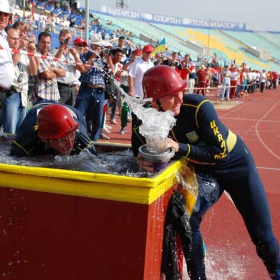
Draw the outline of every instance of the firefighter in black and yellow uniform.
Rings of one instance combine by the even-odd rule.
[[[205,97],[194,94],[183,95],[182,91],[188,86],[171,67],[165,66],[156,66],[145,72],[143,79],[143,88],[145,96],[153,99],[151,106],[160,111],[171,110],[174,114],[177,123],[170,132],[167,147],[174,148],[177,156],[184,156],[194,163],[196,172],[208,174],[217,180],[220,188],[220,193],[226,190],[230,195],[235,205],[242,216],[251,239],[256,247],[257,253],[264,263],[271,278],[280,280],[280,265],[279,244],[273,233],[269,206],[262,182],[249,149],[241,138],[229,130],[219,119],[212,103]],[[198,228],[194,230],[193,242],[201,245],[194,244],[190,259],[187,263],[190,279],[206,279],[203,251],[203,243],[199,228],[200,220],[196,222]],[[138,155],[138,148],[145,143],[145,139],[140,135],[138,130],[140,123],[134,122],[132,141],[134,156]],[[146,171],[153,171],[152,164],[141,159],[139,163]],[[202,215],[196,215],[198,219],[202,219]],[[199,194],[196,202],[199,203]],[[200,211],[204,212],[203,206]]]
[[[16,138],[13,143],[11,149],[10,154],[14,156],[25,157],[33,157],[33,156],[49,154],[74,155],[79,154],[85,147],[92,154],[96,155],[96,152],[94,144],[89,137],[87,133],[85,121],[81,113],[75,108],[71,106],[52,102],[48,103],[43,102],[37,104],[31,108],[26,117],[20,126],[17,133]]]

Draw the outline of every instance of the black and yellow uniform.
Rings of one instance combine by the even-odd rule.
[[[32,157],[32,156],[48,154],[57,154],[57,152],[49,147],[38,137],[38,133],[37,116],[39,111],[44,107],[50,104],[56,104],[54,103],[45,103],[39,103],[32,108],[28,113],[26,117],[20,126],[18,130],[16,138],[13,143],[11,149],[10,154],[12,155],[24,157],[25,156]],[[84,118],[80,112],[75,108],[71,106],[67,105],[59,104],[65,107],[69,110],[75,121],[79,122],[79,128],[75,131],[76,136],[71,155],[78,154],[86,147],[92,154],[96,155],[96,151],[93,143],[87,134],[86,125]]]
[[[183,96],[183,103],[179,114],[176,118],[176,124],[171,131],[169,136],[179,144],[178,156],[185,156],[191,161],[195,163],[195,170],[199,173],[206,173],[216,179],[219,185],[221,193],[225,190],[229,193],[235,205],[242,216],[253,243],[255,244],[258,255],[263,261],[272,279],[279,279],[280,263],[279,248],[279,244],[272,231],[270,212],[268,203],[262,182],[258,173],[252,156],[248,148],[242,139],[229,130],[219,119],[212,103],[206,98],[202,96],[193,94],[189,94]],[[206,279],[201,245],[194,244],[193,248],[196,248],[197,252],[192,252],[193,257],[189,258],[194,262],[190,272],[191,279]],[[145,139],[140,135],[138,129],[142,121],[134,121],[132,143],[134,155],[138,155],[138,148],[145,143]],[[199,224],[203,216],[198,213],[205,211],[202,207],[197,214],[200,220],[191,224],[196,226],[194,232],[199,232],[193,239],[193,242],[201,242]],[[196,202],[199,203],[199,195]]]

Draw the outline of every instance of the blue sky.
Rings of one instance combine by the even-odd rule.
[[[280,31],[280,0],[230,0],[193,0],[191,1],[185,0],[128,0],[130,10],[153,13],[157,14],[181,17],[185,17],[195,19],[215,20],[248,23],[253,29],[261,30]],[[89,0],[90,9],[97,10],[103,5],[116,7],[116,0]],[[85,8],[85,0],[80,0],[81,6]]]

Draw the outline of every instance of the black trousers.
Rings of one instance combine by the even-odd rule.
[[[1,92],[0,93],[0,129],[2,126],[2,108],[3,108],[6,97],[6,93],[7,92],[3,91]]]

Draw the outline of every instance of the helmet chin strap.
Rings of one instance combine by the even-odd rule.
[[[159,100],[156,100],[156,103],[159,109],[159,111],[164,112],[164,111]]]

